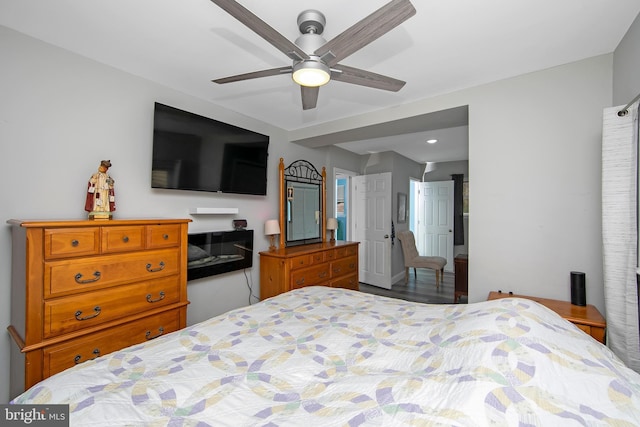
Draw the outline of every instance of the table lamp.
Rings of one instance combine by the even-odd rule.
[[[275,243],[275,236],[280,234],[280,228],[278,220],[274,219],[270,219],[265,222],[265,235],[269,236],[270,240],[269,250],[273,252],[276,248]]]
[[[330,230],[331,237],[330,238],[330,242],[335,242],[335,231],[338,227],[338,223],[336,218],[328,218],[327,221],[327,230]]]

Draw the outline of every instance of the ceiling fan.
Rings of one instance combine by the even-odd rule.
[[[299,14],[297,22],[302,35],[293,43],[236,1],[232,0],[210,0],[227,12],[286,55],[293,61],[291,66],[282,67],[241,74],[213,80],[214,83],[222,84],[257,78],[290,73],[294,81],[300,85],[303,110],[316,108],[319,87],[333,80],[396,92],[406,85],[404,81],[337,63],[388,32],[415,14],[416,10],[409,0],[393,0],[349,28],[328,42],[321,36],[326,22],[324,15],[316,10],[305,10]]]

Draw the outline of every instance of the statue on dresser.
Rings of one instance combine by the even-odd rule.
[[[113,213],[116,209],[115,203],[114,180],[108,175],[107,171],[112,165],[110,160],[102,160],[97,172],[93,174],[89,180],[85,206],[85,211],[89,212],[89,219],[111,219]]]

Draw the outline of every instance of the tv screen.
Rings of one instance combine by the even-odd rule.
[[[158,188],[258,195],[266,195],[267,177],[267,164],[269,137],[252,131],[155,102],[154,120],[152,170],[152,188]]]

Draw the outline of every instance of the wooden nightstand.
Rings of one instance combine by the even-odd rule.
[[[458,254],[454,259],[454,269],[455,273],[454,286],[454,303],[458,303],[461,296],[468,296],[468,254]]]
[[[529,299],[537,302],[552,310],[565,319],[573,323],[579,328],[601,343],[605,344],[605,338],[606,322],[604,318],[594,305],[581,306],[574,305],[569,302],[551,299],[542,298],[498,292],[490,292],[487,300],[493,300],[503,298],[515,297]]]

